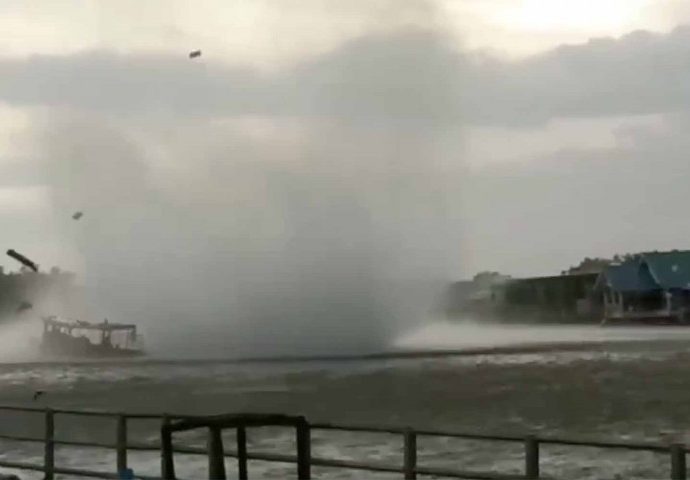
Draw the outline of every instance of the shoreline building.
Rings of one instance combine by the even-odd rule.
[[[664,252],[646,252],[616,257],[612,260],[596,258],[587,258],[579,265],[564,271],[559,275],[525,278],[511,278],[495,272],[486,272],[479,274],[471,281],[457,282],[451,286],[449,312],[456,316],[468,314],[490,320],[547,323],[662,324],[690,324],[690,250],[682,251],[675,250]]]
[[[643,323],[678,324],[690,322],[690,251],[673,251],[669,252],[654,252],[637,255],[619,264],[609,265],[600,275],[595,285],[595,291],[601,295],[603,306],[603,320],[607,323]]]
[[[496,315],[505,320],[526,320],[544,322],[573,322],[580,323],[596,321],[601,309],[597,300],[594,287],[599,275],[598,273],[577,273],[552,276],[525,278],[512,280],[496,287],[493,296],[493,309]]]

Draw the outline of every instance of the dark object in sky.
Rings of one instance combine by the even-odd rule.
[[[30,302],[26,301],[22,301],[19,305],[16,310],[16,313],[19,313],[33,308],[33,306]]]
[[[35,272],[38,272],[38,266],[31,260],[12,249],[10,249],[5,253],[11,257],[18,261]]]
[[[72,219],[77,220],[78,220],[83,216],[83,212],[79,211],[77,211],[72,215]]]
[[[41,390],[36,390],[33,396],[33,400],[35,401],[45,393],[45,392]]]
[[[191,59],[196,58],[201,56],[201,50],[194,50],[196,51],[191,51],[189,54],[189,58]]]

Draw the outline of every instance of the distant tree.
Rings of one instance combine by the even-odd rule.
[[[602,271],[607,266],[613,261],[608,259],[602,258],[593,258],[587,257],[579,263],[581,264],[574,267],[570,267],[567,271],[567,274],[572,274],[597,273]]]
[[[507,276],[495,271],[484,271],[476,274],[473,278],[473,282],[477,287],[482,288],[488,288],[495,284],[504,282],[511,277]]]

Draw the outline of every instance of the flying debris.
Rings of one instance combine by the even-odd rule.
[[[201,50],[194,50],[196,51],[191,51],[189,54],[189,58],[191,59],[196,58],[201,56]]]
[[[77,220],[78,220],[83,217],[83,212],[79,211],[77,211],[72,215],[72,219]]]
[[[33,401],[35,401],[41,397],[41,396],[45,394],[45,392],[41,390],[38,390],[34,393],[33,397]]]
[[[16,310],[16,313],[20,313],[26,310],[29,310],[33,308],[33,306],[30,302],[26,301],[22,301],[19,305]]]
[[[26,257],[12,249],[8,249],[6,254],[11,257],[18,261],[35,272],[38,272],[38,265]]]

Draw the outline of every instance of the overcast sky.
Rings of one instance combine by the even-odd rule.
[[[129,233],[87,223],[99,210],[150,198],[149,188],[185,193],[171,201],[213,209],[227,195],[241,203],[248,194],[236,183],[229,193],[217,179],[224,172],[219,152],[231,152],[262,162],[299,162],[302,156],[333,155],[334,161],[380,155],[405,157],[403,167],[425,182],[417,200],[430,193],[426,169],[441,168],[450,213],[448,231],[428,232],[446,244],[451,277],[459,278],[487,268],[518,276],[557,273],[585,257],[651,249],[690,248],[689,202],[690,6],[682,0],[347,0],[208,0],[201,2],[174,0],[56,1],[4,0],[0,7],[0,221],[5,247],[28,252],[42,265],[84,270],[84,247],[69,218],[74,210],[85,209],[84,229],[102,229],[111,239]],[[373,174],[360,168],[368,163],[352,160],[362,181]],[[200,48],[203,57],[191,62],[186,54]],[[261,227],[263,233],[275,227],[276,217]]]

